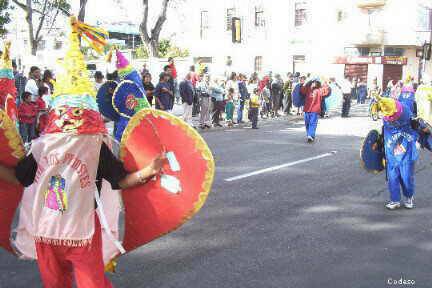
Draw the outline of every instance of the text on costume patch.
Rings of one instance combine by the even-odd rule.
[[[87,187],[91,184],[90,177],[88,170],[87,165],[74,154],[68,153],[61,155],[58,153],[52,153],[42,157],[42,163],[39,163],[37,172],[36,173],[35,182],[38,182],[40,177],[46,169],[46,167],[59,166],[67,165],[68,166],[75,170],[80,180],[80,186],[82,190]]]

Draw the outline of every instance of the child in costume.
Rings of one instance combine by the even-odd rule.
[[[414,208],[415,180],[414,182],[415,163],[418,158],[419,154],[416,146],[416,142],[419,138],[419,134],[412,126],[412,112],[409,106],[391,98],[384,98],[378,97],[379,101],[378,103],[380,110],[383,114],[383,140],[386,162],[388,185],[390,195],[390,202],[386,204],[386,208],[392,210],[401,207],[401,198],[400,191],[402,188],[402,192],[405,197],[404,206],[409,209]]]
[[[94,87],[87,77],[86,65],[79,48],[78,35],[91,28],[71,17],[72,30],[70,47],[64,59],[65,74],[58,77],[48,117],[48,124],[42,136],[33,142],[29,153],[20,161],[15,169],[0,165],[0,179],[13,184],[20,184],[27,187],[31,185],[34,190],[32,211],[33,237],[35,242],[38,264],[44,286],[49,288],[72,287],[73,275],[78,288],[112,287],[104,274],[104,266],[102,255],[101,225],[95,211],[95,192],[100,191],[102,178],[107,180],[114,189],[133,187],[146,182],[150,178],[159,173],[165,159],[159,156],[146,167],[132,173],[126,172],[121,162],[116,159],[103,140],[107,132],[101,116],[97,110]]]
[[[300,93],[305,97],[304,112],[304,116],[305,124],[307,135],[307,142],[311,143],[315,141],[315,137],[318,121],[319,115],[321,111],[321,104],[325,97],[329,96],[329,88],[327,84],[325,84],[321,88],[321,83],[317,80],[310,81],[300,88]]]

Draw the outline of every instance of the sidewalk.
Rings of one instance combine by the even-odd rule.
[[[209,129],[203,129],[197,128],[198,133],[205,133],[215,131],[219,131],[235,129],[251,127],[251,123],[247,120],[247,114],[244,118],[244,123],[236,124],[232,127],[228,127],[224,120],[220,122],[223,127],[213,127]],[[258,127],[263,123],[267,123],[287,121],[295,121],[303,119],[303,115],[281,115],[281,116],[273,118],[262,119],[260,116]],[[176,116],[181,118],[183,113],[182,105],[176,103],[171,113]],[[195,116],[192,120],[195,127],[199,127],[199,116]],[[237,118],[236,113],[233,118],[235,119]]]

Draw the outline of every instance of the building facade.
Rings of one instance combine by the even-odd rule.
[[[329,1],[313,0],[252,0],[246,1],[234,0],[206,1],[192,0],[190,16],[184,28],[189,30],[184,42],[189,48],[196,61],[200,60],[208,63],[214,73],[219,74],[231,70],[249,73],[255,71],[263,74],[271,71],[275,73],[298,72],[338,77],[360,78],[371,82],[375,77],[381,85],[391,79],[400,79],[409,74],[417,80],[421,71],[432,72],[431,65],[427,62],[424,69],[417,53],[425,41],[429,42],[431,35],[431,13],[432,1],[418,0],[407,1],[401,0],[336,0]]]

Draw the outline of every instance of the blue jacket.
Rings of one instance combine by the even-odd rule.
[[[412,128],[411,123],[412,111],[404,104],[402,104],[403,110],[400,118],[396,121],[391,122],[387,121],[384,121],[384,143],[386,158],[389,165],[394,166],[408,162],[413,162],[417,160],[419,155],[416,145],[418,138],[418,132]]]
[[[183,103],[188,103],[186,104],[191,105],[193,104],[193,100],[194,92],[192,82],[187,80],[184,80],[180,83],[179,88],[180,95],[183,101]]]

